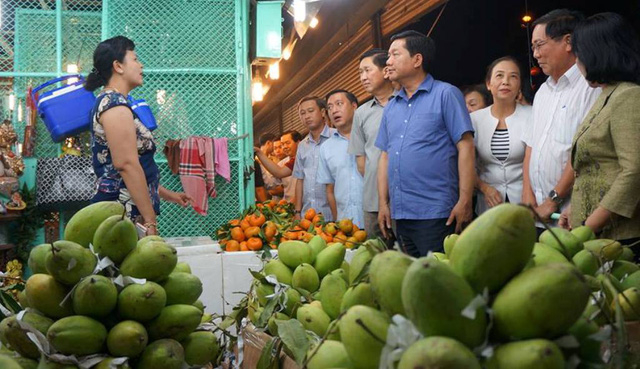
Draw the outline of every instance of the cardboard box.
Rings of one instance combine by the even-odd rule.
[[[242,369],[255,369],[261,355],[262,351],[266,344],[273,337],[266,333],[256,330],[254,326],[250,324],[242,331],[242,335],[244,343],[243,350],[243,358]],[[283,349],[280,356],[280,368],[285,369],[301,369],[294,360],[285,354]]]

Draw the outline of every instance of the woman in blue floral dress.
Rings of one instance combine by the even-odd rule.
[[[104,86],[97,98],[91,113],[92,121],[92,150],[94,170],[98,178],[97,192],[92,201],[119,201],[125,205],[129,217],[144,226],[148,235],[158,234],[156,217],[160,212],[160,198],[186,207],[192,200],[187,194],[170,191],[159,185],[159,171],[154,159],[156,147],[152,133],[143,124],[129,106],[127,99],[129,92],[143,83],[143,67],[136,55],[134,43],[125,37],[119,36],[100,42],[93,55],[94,67],[86,80],[85,89],[92,91]]]

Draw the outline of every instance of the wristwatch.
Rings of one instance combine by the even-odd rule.
[[[561,197],[559,195],[555,189],[554,189],[549,192],[548,197],[555,203],[559,206],[564,202],[564,199]]]

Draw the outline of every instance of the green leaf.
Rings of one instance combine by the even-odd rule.
[[[282,294],[282,290],[281,290],[269,299],[256,323],[256,327],[262,328],[266,326],[270,317],[274,314],[275,309],[279,304],[280,298]]]
[[[10,294],[4,291],[0,291],[0,298],[3,306],[15,314],[22,310],[21,306],[14,299]]]
[[[292,354],[294,359],[299,366],[303,363],[310,344],[303,326],[297,319],[290,319],[288,320],[276,320],[275,322],[278,328],[278,334],[284,344]]]
[[[261,352],[260,357],[256,366],[256,369],[274,369],[279,367],[279,355],[280,349],[278,348],[279,344],[279,339],[273,338],[266,343]]]
[[[264,284],[268,284],[270,285],[272,284],[268,282],[265,275],[259,272],[255,271],[249,269],[249,271],[254,278]]]

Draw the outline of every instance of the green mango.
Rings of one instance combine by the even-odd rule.
[[[390,322],[390,318],[384,313],[373,308],[365,306],[358,305],[350,308],[339,322],[340,335],[343,343],[353,367],[357,369],[363,369],[378,368],[382,349],[384,348],[387,337],[387,332]]]
[[[293,271],[286,266],[281,260],[275,259],[271,259],[265,266],[264,270],[264,274],[267,276],[271,275],[275,276],[278,282],[283,284],[292,285]]]
[[[11,357],[7,355],[0,355],[0,368],[7,369],[22,369],[21,365],[20,365]]]
[[[313,251],[309,245],[301,241],[284,241],[278,247],[278,257],[287,267],[294,269],[304,263],[309,264],[313,262]]]
[[[288,315],[278,312],[276,312],[269,318],[268,323],[268,328],[269,332],[273,337],[278,336],[278,330],[277,326],[276,321],[288,320],[291,319]]]
[[[144,350],[148,343],[148,335],[144,326],[136,321],[126,320],[115,325],[109,332],[107,338],[107,347],[110,354],[116,357],[128,357],[133,358],[139,356]]]
[[[200,300],[195,301],[192,305],[196,307],[203,312],[204,312],[205,308],[204,303]]]
[[[318,254],[327,247],[327,243],[326,242],[321,236],[317,235],[314,235],[308,243],[308,246],[311,248],[313,257],[313,261],[315,261]]]
[[[597,256],[592,252],[586,249],[583,249],[577,253],[572,258],[573,262],[580,272],[586,275],[594,276],[600,267],[600,262]]]
[[[114,310],[117,305],[118,293],[117,289],[113,282],[108,278],[100,275],[92,275],[84,278],[75,288],[72,295],[72,301],[74,312],[78,315],[83,315],[95,318],[102,318],[107,316]]]
[[[425,257],[414,261],[407,271],[402,286],[402,302],[407,316],[424,336],[444,336],[456,339],[471,348],[478,346],[484,341],[487,327],[487,322],[484,310],[478,307],[474,320],[463,316],[462,312],[474,298],[476,294],[466,281],[458,275],[448,266],[434,259]]]
[[[145,349],[137,365],[136,369],[181,369],[185,360],[185,353],[183,348],[180,343],[172,339],[162,339],[150,343]]]
[[[51,252],[51,244],[41,244],[32,248],[29,254],[28,265],[31,270],[33,274],[48,274],[46,267],[46,259],[47,255]]]
[[[98,253],[100,257],[109,257],[118,266],[130,252],[136,247],[138,240],[137,228],[133,222],[123,214],[122,216],[118,215],[111,216],[102,222],[95,232],[93,239],[93,243],[94,251]]]
[[[255,288],[256,296],[260,305],[265,306],[266,305],[268,301],[268,297],[266,297],[272,295],[275,293],[275,289],[274,285],[269,284],[265,284],[258,281],[256,281]]]
[[[19,324],[15,315],[5,318],[0,326],[0,334],[5,338],[6,342],[14,351],[27,358],[36,359],[40,358],[40,353],[37,347],[31,340]],[[53,320],[35,312],[29,311],[22,316],[22,322],[27,324],[46,335],[48,328],[53,324]]]
[[[220,347],[217,339],[213,333],[208,331],[191,332],[180,344],[183,346],[186,363],[193,366],[198,365],[203,366],[211,362],[214,362],[220,351]]]
[[[15,356],[11,358],[23,369],[37,369],[38,367],[38,361],[24,357],[19,356]],[[0,367],[4,367],[0,364]]]
[[[192,273],[191,268],[189,264],[185,262],[177,262],[176,266],[175,267],[172,272],[173,273],[178,272],[182,272],[191,274]]]
[[[429,368],[466,369],[482,369],[474,354],[465,346],[452,338],[435,336],[422,339],[410,345],[402,355],[397,368],[402,369]]]
[[[469,283],[476,292],[482,293],[486,287],[491,292],[495,292],[514,276],[522,270],[531,257],[536,235],[534,220],[528,208],[513,204],[501,204],[490,209],[473,221],[460,235],[450,256],[450,266]]]
[[[314,267],[316,270],[320,278],[322,278],[334,270],[341,268],[342,263],[343,263],[346,250],[345,246],[340,243],[333,243],[328,246],[318,253],[314,263]]]
[[[68,316],[73,315],[73,310],[71,301],[67,300],[63,305],[62,303],[68,292],[67,288],[62,284],[56,281],[53,276],[46,274],[33,274],[27,281],[25,287],[29,306],[41,312],[47,316],[56,319]]]
[[[62,318],[51,325],[46,334],[48,340],[57,351],[66,355],[89,355],[98,353],[103,351],[104,346],[107,336],[107,330],[101,323],[91,318],[78,315]]]
[[[436,260],[441,261],[448,260],[448,258],[446,254],[439,252],[433,252],[429,254],[431,258],[435,258]]]
[[[389,250],[374,256],[370,265],[370,281],[374,296],[380,305],[382,310],[391,316],[398,314],[405,315],[405,311],[402,302],[402,284],[405,276],[413,260],[405,254],[394,250]]]
[[[349,284],[353,284],[356,279],[362,272],[363,270],[372,259],[373,257],[370,253],[365,246],[360,246],[354,254],[349,267]]]
[[[533,250],[533,260],[534,266],[552,263],[562,262],[566,263],[570,262],[568,260],[561,252],[550,246],[542,243],[535,243]]]
[[[303,263],[297,267],[294,271],[292,281],[292,286],[295,288],[300,288],[312,293],[318,290],[320,282],[318,274],[316,270],[311,264]]]
[[[371,283],[359,283],[358,285],[348,288],[343,296],[341,305],[339,310],[342,312],[346,311],[352,307],[356,305],[363,305],[378,309],[378,305],[375,299],[375,296],[371,287]]]
[[[634,261],[635,257],[635,255],[631,248],[627,247],[623,247],[623,250],[619,258],[617,258],[621,260],[632,261],[630,262]]]
[[[151,281],[157,282],[166,278],[173,270],[177,263],[177,252],[175,248],[163,242],[155,241],[150,241],[137,247],[127,255],[120,267],[120,271],[123,275],[138,278],[144,278]]]
[[[335,270],[328,274],[330,275],[337,276],[341,278],[346,282],[344,283],[348,283],[348,273],[342,268]]]
[[[350,271],[350,265],[346,260],[342,262],[341,267],[341,268],[344,272],[347,279],[347,283],[349,282],[348,279],[348,278]]]
[[[640,320],[640,289],[636,288],[630,288],[617,295],[617,299],[622,311],[625,321],[635,321]],[[612,310],[616,308],[612,303]]]
[[[179,341],[185,338],[200,325],[201,320],[203,313],[197,308],[191,305],[183,305],[179,304],[164,307],[158,316],[147,325],[147,331],[151,340],[153,341],[164,338],[170,338]]]
[[[46,257],[45,263],[47,270],[57,281],[66,285],[72,286],[76,284],[84,277],[92,274],[97,263],[97,259],[91,251],[74,242],[68,241],[56,241],[51,246],[51,251]]]
[[[460,235],[455,233],[449,235],[445,237],[443,245],[444,250],[447,257],[450,257],[453,249]]]
[[[166,305],[182,304],[186,304],[190,305],[196,302],[203,290],[202,283],[198,277],[192,274],[181,272],[173,272],[160,284],[165,290],[167,297]]]
[[[285,291],[285,295],[283,295],[283,299],[286,298],[285,307],[284,312],[289,316],[295,316],[297,310],[300,305],[301,307],[301,300],[302,296],[299,292],[292,288],[290,288]]]
[[[149,281],[143,284],[130,284],[123,289],[118,296],[118,301],[117,305],[118,313],[123,319],[128,319],[137,321],[143,323],[147,322],[158,316],[166,304],[167,298],[165,290],[159,285]]]
[[[341,343],[341,340],[339,328],[339,321],[337,320],[333,320],[330,324],[328,328],[328,331],[327,340],[340,341]]]
[[[336,319],[340,313],[340,309],[343,297],[347,289],[347,284],[341,277],[330,274],[323,278],[320,287],[320,292],[321,296],[320,300],[323,308],[330,318]]]
[[[327,340],[319,343],[319,347],[315,346],[309,349],[308,356],[311,357],[307,365],[307,369],[317,369],[340,368],[352,368],[352,365],[343,343],[336,341]],[[310,355],[315,352],[312,357]]]
[[[151,235],[141,238],[137,243],[137,247],[139,247],[147,243],[152,241],[165,242],[164,238],[161,237],[157,235]]]
[[[590,227],[586,226],[580,226],[572,229],[571,232],[579,241],[580,242],[584,243],[588,241],[593,240],[596,238],[595,234],[591,229]]]
[[[583,243],[568,230],[558,227],[554,227],[543,232],[539,238],[539,242],[549,245],[559,251],[568,258],[570,258],[583,249]]]
[[[628,276],[628,277],[623,279],[620,284],[621,286],[621,290],[623,291],[627,289],[635,287],[640,289],[640,271],[636,271]]]
[[[102,222],[111,216],[124,214],[125,210],[124,206],[115,201],[105,201],[92,204],[76,212],[67,223],[64,232],[64,240],[71,241],[81,245],[86,248],[89,248],[89,244],[93,242],[94,234]]]
[[[79,369],[79,367],[75,365],[71,364],[62,364],[49,361],[46,358],[42,357],[39,362],[38,365],[37,369]],[[113,368],[108,368],[111,369]]]
[[[568,333],[576,338],[579,343],[579,347],[571,351],[577,354],[581,361],[596,364],[604,364],[601,358],[601,342],[591,339],[590,336],[599,332],[600,328],[595,322],[589,320],[582,315],[568,331]]]
[[[570,328],[581,315],[585,309],[590,295],[590,290],[582,274],[572,265],[556,263],[539,266],[528,270],[515,277],[497,294],[492,307],[494,314],[494,329],[499,336],[513,340],[520,340],[532,338],[556,338]]]
[[[116,358],[108,358],[103,360],[91,369],[114,369],[114,367],[111,363]],[[131,368],[127,363],[115,366],[115,369],[131,369]]]
[[[637,272],[640,268],[637,264],[623,260],[616,260],[613,264],[611,271],[611,275],[615,277],[619,281],[627,276]]]
[[[26,294],[26,290],[23,290],[18,293],[18,302],[23,309],[29,308],[30,307],[28,301],[27,295]]]
[[[509,368],[528,369],[565,369],[565,362],[562,353],[555,343],[542,339],[532,339],[530,340],[508,343],[498,347],[494,354],[488,362],[487,369],[505,369]]]
[[[594,239],[584,243],[584,248],[592,252],[599,258],[609,261],[617,259],[621,256],[623,252],[623,248],[620,242],[614,240],[608,239]]]
[[[311,331],[321,337],[325,334],[329,326],[331,319],[322,309],[315,306],[309,305],[304,305],[297,309],[296,315],[296,319],[302,323],[303,327],[307,330]]]

